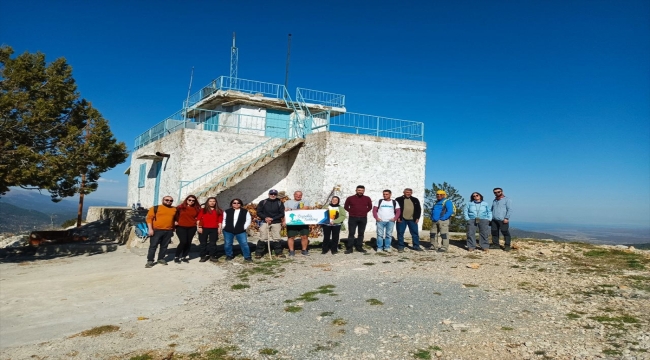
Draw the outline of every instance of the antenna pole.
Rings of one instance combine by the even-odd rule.
[[[233,32],[232,45],[231,50],[230,73],[231,88],[236,88],[237,79],[238,77],[238,49],[236,46],[236,34],[237,33]]]
[[[286,63],[285,82],[284,84],[287,89],[288,92],[288,83],[289,71],[290,59],[291,39],[292,34],[288,34],[288,41],[287,58]]]
[[[194,65],[191,70],[191,74],[190,79],[187,96],[185,104],[185,110],[183,113],[183,119],[186,120],[187,113],[187,109],[189,106],[189,99],[191,92],[191,88],[193,79]]]

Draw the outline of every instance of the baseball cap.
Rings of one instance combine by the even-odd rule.
[[[446,195],[446,192],[443,190],[438,190],[437,189],[436,194],[445,195]]]
[[[269,190],[268,194],[271,195],[277,195],[278,193],[279,192],[275,189],[270,189],[272,190]]]

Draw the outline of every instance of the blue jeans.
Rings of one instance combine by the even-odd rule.
[[[234,234],[226,231],[222,231],[224,238],[224,245],[225,253],[227,257],[233,257],[233,238],[236,238],[242,252],[244,259],[251,259],[251,255],[250,250],[248,245],[246,231],[238,234]]]
[[[377,221],[377,250],[389,250],[391,247],[391,242],[393,229],[395,223],[391,221]]]
[[[420,249],[419,238],[419,233],[418,224],[413,220],[402,220],[401,222],[397,222],[396,229],[397,229],[398,249],[403,249],[405,246],[404,240],[404,236],[407,226],[412,237],[412,244],[414,249]]]

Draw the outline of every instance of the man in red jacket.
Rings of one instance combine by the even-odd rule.
[[[372,202],[370,198],[364,195],[365,191],[365,187],[362,185],[358,185],[356,189],[356,194],[347,198],[344,205],[344,209],[348,212],[349,216],[348,222],[349,232],[347,241],[345,254],[351,254],[353,251],[353,245],[358,252],[367,253],[363,248],[363,241],[365,229],[367,222],[367,213],[372,210]],[[358,227],[358,237],[355,239],[355,233]]]

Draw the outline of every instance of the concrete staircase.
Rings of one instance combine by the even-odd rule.
[[[233,170],[225,174],[219,174],[214,177],[213,180],[202,186],[195,188],[192,193],[196,194],[200,201],[210,196],[215,196],[225,190],[229,189],[272,161],[291,150],[304,143],[304,138],[294,138],[285,140],[283,142],[251,160],[247,159],[242,159]]]

